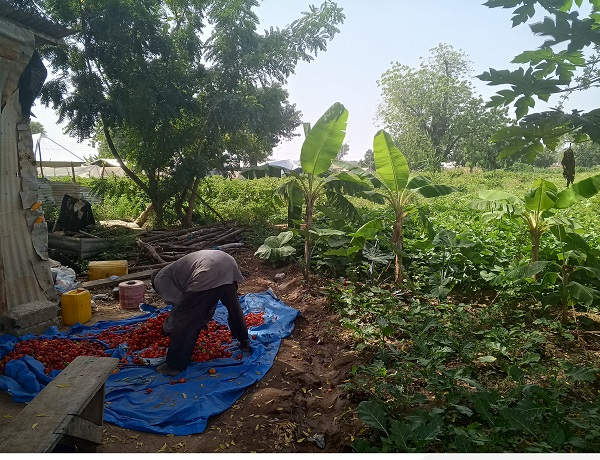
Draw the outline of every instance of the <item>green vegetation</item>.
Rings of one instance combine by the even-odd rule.
[[[353,343],[363,362],[354,368],[344,390],[359,404],[357,416],[371,428],[352,447],[359,452],[588,452],[600,449],[600,415],[597,399],[600,385],[594,315],[600,312],[598,248],[600,244],[600,197],[596,194],[598,170],[578,170],[580,180],[568,189],[557,187],[550,196],[573,197],[576,192],[590,195],[587,199],[567,201],[571,206],[556,208],[556,215],[543,217],[553,224],[540,237],[538,266],[530,267],[532,245],[528,228],[518,219],[487,219],[482,212],[471,207],[482,190],[500,190],[518,197],[526,197],[534,183],[561,183],[561,169],[536,169],[532,171],[473,171],[465,168],[434,173],[430,181],[451,186],[455,193],[427,199],[415,194],[413,206],[418,212],[408,213],[402,227],[406,236],[403,249],[404,283],[400,290],[394,281],[392,230],[375,222],[394,221],[395,213],[389,205],[350,195],[348,199],[362,217],[362,224],[354,229],[343,213],[336,214],[327,206],[315,206],[314,227],[313,270],[328,279],[331,306],[340,313],[343,325],[354,334]],[[289,178],[229,179],[214,175],[201,184],[207,205],[198,204],[194,214],[207,220],[234,219],[254,228],[253,248],[263,245],[266,236],[281,234],[276,243],[274,259],[285,256],[299,257],[303,235],[275,230],[287,222],[287,204],[274,200],[275,192]],[[129,208],[144,209],[144,197],[131,194],[123,184],[121,192],[108,200],[130,200]]]
[[[487,142],[493,134],[509,122],[505,109],[486,108],[484,99],[474,93],[469,59],[465,53],[445,44],[441,44],[430,50],[430,57],[422,62],[418,69],[414,69],[396,62],[383,74],[379,83],[382,93],[382,101],[379,107],[378,116],[400,150],[405,154],[412,169],[440,170],[443,162],[453,162],[462,165],[478,166],[493,170],[501,165],[497,159],[500,148]]]
[[[597,86],[600,80],[597,64],[597,53],[600,42],[599,14],[600,4],[597,0],[489,0],[484,4],[491,8],[514,8],[512,22],[514,27],[535,20],[530,26],[532,32],[546,39],[537,50],[524,51],[511,62],[526,65],[513,71],[491,69],[478,77],[493,86],[508,85],[491,98],[488,107],[500,107],[514,104],[518,125],[503,128],[494,135],[492,140],[503,144],[501,157],[507,157],[518,153],[531,161],[546,148],[553,150],[566,139],[575,143],[600,144],[600,109],[596,108],[587,112],[576,110],[569,112],[563,111],[563,102],[574,92],[586,91]],[[552,97],[555,108],[540,113],[529,113],[538,101],[549,102]],[[545,16],[539,23],[538,14]]]
[[[201,181],[212,171],[235,171],[244,163],[252,165],[267,158],[279,141],[291,138],[300,121],[300,114],[283,87],[299,62],[309,62],[320,52],[325,51],[345,18],[340,7],[330,0],[313,7],[286,27],[257,32],[259,19],[255,11],[260,3],[255,0],[187,0],[163,0],[131,1],[91,0],[85,2],[45,1],[39,2],[47,16],[69,28],[73,33],[65,37],[65,46],[39,49],[54,71],[42,89],[41,102],[57,111],[60,122],[66,121],[66,131],[77,139],[92,138],[99,143],[102,154],[116,159],[124,171],[151,203],[158,223],[162,225],[171,217],[164,215],[173,211],[183,226],[191,227],[196,202],[205,198],[198,194]],[[36,0],[23,0],[22,8],[35,7]]]
[[[345,386],[359,402],[358,417],[373,429],[369,436],[355,441],[353,448],[359,452],[592,452],[600,449],[600,415],[598,411],[598,364],[590,361],[591,355],[575,346],[578,332],[571,326],[565,327],[540,308],[513,301],[506,302],[491,298],[471,299],[469,303],[433,302],[427,299],[374,287],[349,285],[335,287],[330,293],[347,326],[353,330],[365,356],[373,356],[372,360],[353,368],[352,377]]]

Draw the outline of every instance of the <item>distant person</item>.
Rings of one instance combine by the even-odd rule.
[[[191,360],[196,342],[201,331],[207,328],[207,324],[213,317],[219,299],[228,310],[228,322],[233,338],[237,339],[242,352],[251,352],[247,327],[237,292],[238,283],[244,279],[233,256],[219,250],[201,250],[187,255],[172,263],[154,272],[151,277],[152,286],[165,302],[173,306],[163,326],[163,332],[171,336],[165,364],[157,366],[156,371],[165,375],[174,376],[187,368]]]

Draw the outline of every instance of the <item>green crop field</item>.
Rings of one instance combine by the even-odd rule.
[[[361,222],[353,222],[317,203],[313,227],[312,274],[328,279],[331,308],[339,313],[364,364],[354,367],[344,389],[358,402],[358,415],[371,429],[352,445],[357,452],[590,452],[600,450],[599,361],[599,298],[600,198],[597,194],[563,209],[552,208],[538,216],[545,226],[540,236],[538,260],[532,263],[532,238],[523,216],[513,212],[534,187],[534,181],[541,179],[555,185],[557,194],[566,187],[560,169],[511,172],[503,171],[475,172],[459,169],[443,171],[431,177],[433,182],[455,187],[453,194],[430,199],[416,198],[408,210],[404,224],[403,277],[400,283],[394,281],[394,248],[391,244],[393,213],[388,206],[357,197],[349,198],[361,215]],[[198,204],[196,215],[204,222],[220,218],[246,224],[254,231],[250,243],[256,249],[266,237],[286,231],[287,208],[276,192],[288,179],[269,178],[250,180],[209,177],[199,188],[205,204]],[[146,204],[121,178],[119,187],[104,187],[104,203],[96,208],[96,218],[133,218],[130,214],[117,215],[119,210],[143,210]],[[486,217],[485,209],[473,205],[487,189],[513,194],[518,200],[498,214]],[[295,227],[288,245],[294,247],[299,260],[303,245],[303,230]],[[358,228],[366,222],[380,222],[378,230],[360,240]],[[597,175],[598,170],[578,171],[575,182]],[[361,250],[348,251],[359,240]]]

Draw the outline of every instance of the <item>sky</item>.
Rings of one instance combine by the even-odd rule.
[[[327,51],[319,53],[312,62],[300,62],[285,86],[289,93],[289,100],[302,112],[302,121],[314,124],[333,103],[340,102],[349,110],[349,117],[345,141],[349,146],[348,160],[360,160],[372,145],[373,135],[382,127],[374,117],[382,94],[377,82],[394,61],[417,69],[422,58],[429,58],[430,50],[442,42],[465,52],[472,62],[475,76],[491,68],[500,69],[514,68],[509,62],[522,51],[536,49],[544,40],[534,35],[526,24],[512,29],[511,9],[491,9],[482,5],[483,0],[337,0],[337,4],[343,8],[346,19],[340,27],[340,31],[328,45]],[[43,160],[74,160],[96,154],[86,141],[80,144],[62,133],[64,126],[57,125],[57,116],[38,102],[33,109],[38,121],[43,124],[51,141],[44,139],[42,143]],[[300,17],[302,11],[307,11],[309,4],[319,5],[322,0],[263,0],[256,11],[261,23],[258,30],[261,32],[271,26],[284,27]],[[280,144],[273,151],[271,160],[298,160],[304,137],[300,126],[295,138]],[[491,87],[474,78],[475,91],[487,99],[502,87]],[[588,109],[585,105],[591,102],[588,95],[570,100],[573,107]],[[70,153],[54,143],[68,149]]]

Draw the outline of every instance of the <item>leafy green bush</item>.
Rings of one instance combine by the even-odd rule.
[[[430,302],[380,288],[349,284],[332,287],[328,294],[347,325],[356,335],[357,348],[367,351],[375,358],[352,368],[352,377],[344,386],[359,403],[358,417],[373,429],[369,435],[356,441],[353,446],[357,452],[591,452],[600,449],[600,408],[596,396],[600,386],[597,364],[590,363],[589,355],[574,347],[575,339],[572,329],[526,305],[485,300],[468,305]]]
[[[267,260],[271,262],[277,262],[284,261],[294,254],[296,250],[290,243],[294,235],[292,231],[280,232],[279,235],[267,237],[264,242],[255,253],[260,259]]]
[[[254,227],[267,225],[286,223],[286,208],[274,200],[274,193],[284,179],[267,177],[253,180],[237,179],[229,179],[218,176],[212,176],[205,179],[200,188],[200,196],[226,220],[234,220]]]

